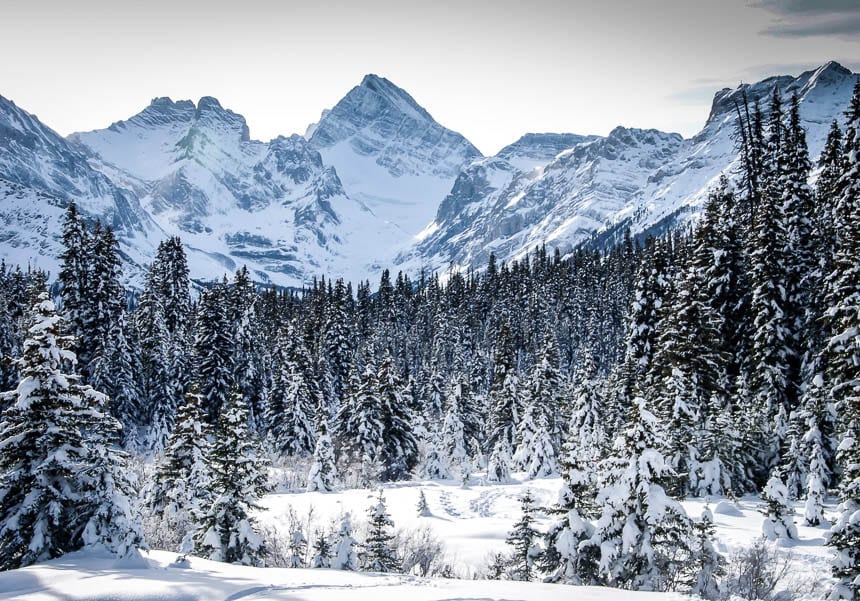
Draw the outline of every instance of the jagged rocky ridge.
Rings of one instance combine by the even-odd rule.
[[[617,241],[628,228],[635,234],[658,232],[687,223],[696,217],[708,193],[723,174],[734,180],[737,176],[737,155],[733,138],[736,120],[734,102],[745,92],[750,101],[767,100],[775,85],[786,98],[797,92],[811,156],[816,161],[833,118],[841,120],[857,75],[833,61],[817,69],[795,76],[772,77],[759,82],[717,92],[703,131],[690,139],[664,132],[617,127],[605,138],[581,140],[544,163],[517,163],[503,150],[498,155],[473,162],[462,170],[450,194],[441,203],[436,216],[414,248],[398,257],[402,266],[429,265],[435,268],[481,266],[493,251],[501,261],[518,258],[543,243],[567,253],[581,243],[606,244]]]
[[[735,174],[734,101],[743,90],[753,100],[768,96],[775,85],[786,95],[798,92],[811,153],[818,156],[831,120],[840,118],[857,76],[834,62],[795,77],[783,76],[717,92],[704,129],[690,140],[665,132],[618,127],[605,137],[570,134],[527,134],[492,157],[485,157],[461,135],[443,127],[407,93],[384,78],[369,74],[302,136],[279,137],[266,143],[252,139],[244,118],[207,96],[196,102],[158,98],[138,114],[105,129],[62,137],[7,99],[0,97],[0,255],[15,263],[32,263],[56,272],[61,216],[70,199],[77,201],[85,215],[111,224],[117,230],[131,283],[136,283],[161,238],[180,234],[188,249],[192,276],[206,281],[247,263],[257,281],[299,286],[317,274],[373,279],[382,267],[393,266],[411,271],[483,266],[492,251],[503,261],[520,257],[542,242],[567,252],[583,242],[606,245],[628,228],[639,234],[666,230],[694,219],[708,191],[722,174]]]

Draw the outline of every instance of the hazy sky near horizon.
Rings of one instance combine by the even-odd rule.
[[[246,118],[253,138],[267,140],[279,134],[301,133],[368,73],[380,74],[406,90],[442,124],[465,135],[487,155],[525,133],[546,131],[605,134],[615,126],[651,127],[691,136],[703,126],[715,91],[773,74],[795,74],[833,59],[856,71],[860,66],[860,2],[854,0],[660,0],[656,1],[500,0],[361,1],[225,0],[0,0],[0,93],[63,134],[100,128],[139,112],[155,96],[195,100],[209,94]]]

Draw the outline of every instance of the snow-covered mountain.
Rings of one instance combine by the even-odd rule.
[[[196,102],[158,98],[138,114],[105,129],[62,137],[7,99],[0,97],[0,252],[9,262],[35,264],[56,272],[62,214],[69,201],[76,200],[84,213],[117,229],[130,281],[138,282],[160,239],[177,234],[185,241],[193,278],[214,279],[246,263],[258,281],[298,286],[318,274],[373,279],[382,267],[446,269],[450,264],[481,268],[492,251],[503,261],[519,257],[543,242],[566,252],[586,240],[599,243],[615,239],[628,227],[635,233],[658,231],[692,220],[720,175],[736,173],[734,102],[742,92],[765,103],[775,85],[786,97],[797,92],[812,158],[820,152],[831,120],[841,119],[858,75],[833,62],[795,77],[781,76],[717,93],[703,130],[691,139],[665,132],[618,127],[605,137],[544,133],[526,135],[491,157],[484,157],[461,135],[440,125],[406,92],[384,78],[369,74],[302,136],[279,137],[267,142],[252,140],[245,119],[208,96]]]
[[[107,175],[93,168],[83,153],[68,141],[11,101],[0,96],[0,239],[0,254],[11,263],[36,266],[57,274],[62,216],[70,201],[75,200],[86,214],[95,215],[114,228],[126,251],[125,262],[135,265],[153,255],[149,240],[164,236],[140,204],[135,193],[118,185]]]
[[[432,231],[415,249],[420,260],[440,268],[449,263],[462,267],[483,265],[492,251],[501,259],[514,258],[545,241],[548,245],[576,243],[604,225],[605,218],[624,209],[647,184],[649,174],[674,157],[685,142],[680,135],[618,127],[606,137],[579,142],[541,165],[526,164],[524,169],[499,156],[475,162],[462,172],[453,189],[441,205]]]
[[[757,83],[719,91],[714,98],[712,110],[702,131],[691,139],[660,131],[617,128],[604,138],[576,141],[545,164],[511,160],[510,148],[542,137],[528,136],[493,157],[475,161],[463,169],[449,195],[442,201],[434,221],[426,228],[413,248],[399,256],[400,265],[414,268],[418,263],[442,270],[450,265],[481,267],[492,250],[502,261],[520,257],[542,243],[566,251],[591,238],[613,240],[628,227],[635,233],[655,231],[678,225],[696,217],[709,191],[723,174],[736,178],[737,160],[733,139],[736,120],[734,103],[744,91],[751,101],[761,100],[765,107],[775,85],[786,99],[796,92],[801,100],[800,110],[813,160],[819,155],[832,119],[840,119],[848,104],[857,75],[833,62],[795,77],[787,76],[769,78]]]
[[[324,112],[320,121],[309,128],[309,142],[322,156],[325,163],[336,169],[348,195],[364,202],[381,218],[396,225],[407,235],[415,235],[433,219],[441,199],[447,194],[464,164],[481,155],[477,149],[461,135],[443,127],[407,93],[383,77],[368,75],[330,110]]]
[[[139,193],[143,205],[165,232],[180,235],[192,252],[191,271],[210,278],[246,263],[259,280],[286,285],[300,284],[319,273],[362,277],[375,270],[370,266],[376,258],[362,236],[394,242],[399,233],[345,193],[335,170],[324,165],[321,157],[302,136],[279,137],[267,143],[251,139],[244,117],[222,107],[215,98],[204,97],[197,103],[158,98],[139,114],[101,130],[69,136],[76,144],[90,154],[92,163]]]

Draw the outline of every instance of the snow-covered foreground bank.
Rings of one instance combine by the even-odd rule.
[[[547,584],[500,581],[425,579],[400,575],[378,575],[329,570],[258,568],[238,566],[192,558],[187,568],[171,565],[177,554],[158,551],[148,553],[148,569],[117,568],[115,560],[79,552],[42,564],[0,574],[0,599],[40,601],[81,600],[233,601],[238,600],[340,601],[345,600],[402,601],[503,600],[570,601],[572,588]],[[576,588],[576,600],[583,601],[669,601],[683,597],[656,593],[640,593],[593,587]]]
[[[683,599],[683,595],[621,591],[617,589],[481,580],[428,579],[399,575],[381,575],[325,570],[242,567],[192,558],[187,566],[175,566],[176,553],[153,551],[145,555],[145,566],[123,566],[108,557],[82,551],[39,565],[0,574],[0,599],[29,600],[127,600],[202,601],[271,599],[310,600],[371,599],[375,601],[491,600],[668,601]],[[554,503],[560,479],[542,479],[519,484],[462,486],[453,482],[411,482],[385,486],[384,495],[396,529],[410,529],[428,526],[444,541],[449,558],[460,575],[469,576],[483,569],[491,553],[505,550],[504,538],[519,515],[519,496],[528,488],[541,506]],[[290,510],[307,525],[310,509],[312,525],[324,528],[348,511],[359,524],[377,495],[377,490],[358,489],[332,493],[274,493],[263,498],[260,522],[287,534]],[[801,598],[820,599],[830,585],[830,550],[823,546],[827,527],[811,528],[802,525],[800,504],[796,516],[800,540],[784,550],[791,553],[791,569],[783,585]],[[746,497],[735,504],[712,499],[718,549],[727,556],[760,536],[762,519],[756,497]],[[683,502],[690,516],[699,517],[706,501],[695,499]],[[423,490],[432,516],[419,518],[416,506]],[[538,512],[538,524],[543,530],[550,518]],[[834,508],[829,502],[826,513],[829,518]]]

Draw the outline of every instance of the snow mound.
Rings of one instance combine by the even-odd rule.
[[[716,504],[712,513],[729,516],[740,517],[744,515],[735,504],[727,500],[722,500]]]

